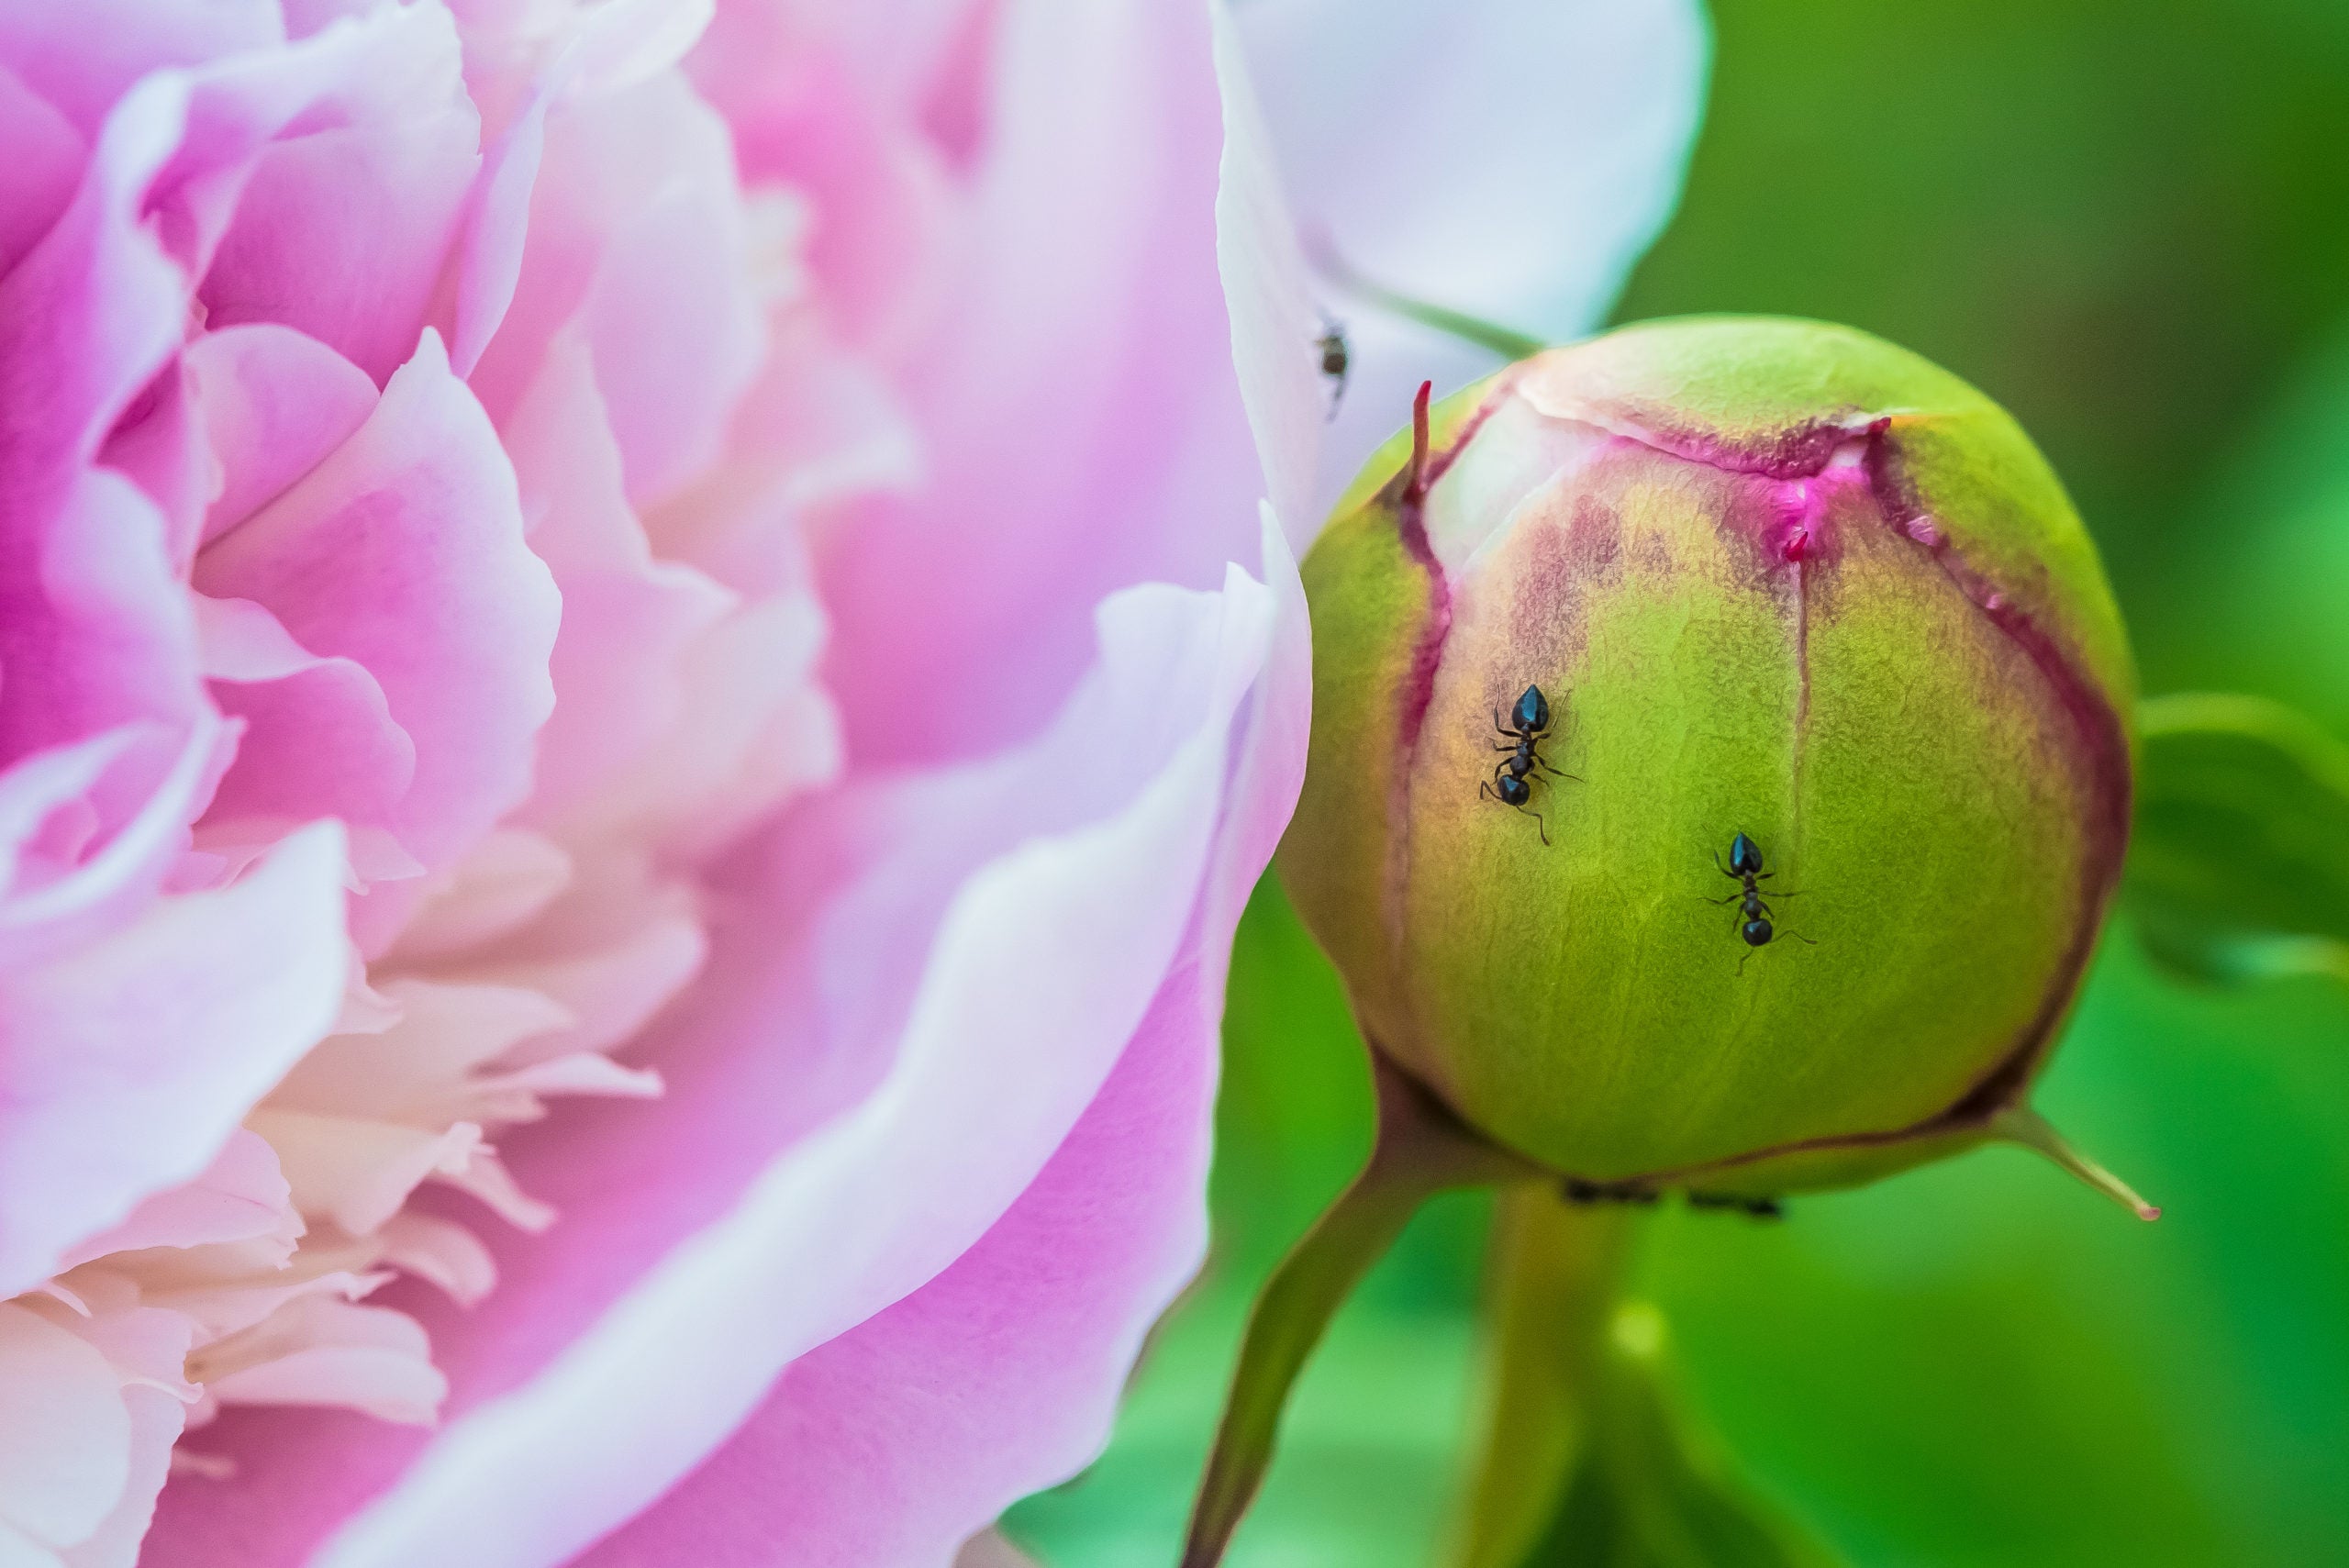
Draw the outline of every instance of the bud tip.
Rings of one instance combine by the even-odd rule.
[[[2161,1208],[2150,1204],[2113,1173],[2075,1149],[2043,1116],[2027,1106],[2010,1106],[1991,1119],[1992,1136],[2035,1151],[2092,1188],[2131,1210],[2141,1219],[2151,1223],[2161,1217]]]
[[[1431,419],[1431,381],[1423,381],[1414,396],[1412,420],[1412,449],[1409,475],[1405,491],[1406,504],[1416,505],[1424,500],[1430,482]]]

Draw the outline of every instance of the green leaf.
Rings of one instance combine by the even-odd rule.
[[[2168,969],[2194,979],[2222,984],[2314,973],[2349,981],[2349,749],[2295,710],[2265,698],[2189,693],[2148,701],[2140,712],[2143,746],[2135,829],[2123,895],[2148,952]]]

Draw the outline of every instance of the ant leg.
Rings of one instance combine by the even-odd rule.
[[[1801,941],[1808,945],[1819,945],[1817,940],[1797,933],[1787,932],[1782,934]]]
[[[1546,822],[1540,813],[1526,806],[1519,806],[1517,809],[1534,817],[1542,841],[1547,848],[1552,842],[1546,829]]]
[[[1746,953],[1741,957],[1740,962],[1737,973],[1741,978],[1746,963],[1753,955],[1755,950],[1749,948]]]
[[[1489,782],[1480,782],[1479,790],[1480,797],[1497,800],[1499,797],[1494,792]]]
[[[1494,728],[1497,733],[1505,736],[1514,737],[1517,732],[1502,726],[1498,717],[1498,711],[1497,707],[1492,712],[1492,717]]]
[[[1722,875],[1733,881],[1742,883],[1743,879],[1740,873],[1731,871],[1721,863],[1718,851],[1714,851],[1713,855],[1717,868]]]
[[[1742,893],[1734,891],[1731,894],[1716,898],[1698,895],[1702,900],[1717,906],[1723,906],[1738,901],[1743,896]]]

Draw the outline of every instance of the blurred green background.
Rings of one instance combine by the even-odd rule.
[[[1678,217],[1631,279],[1620,317],[1725,309],[1844,319],[1921,350],[2005,401],[2049,452],[2098,535],[2137,641],[2148,692],[2221,685],[2286,697],[2349,736],[2349,5],[2338,0],[1718,0],[1710,106]],[[2315,979],[2221,994],[2155,975],[2121,926],[2111,932],[2039,1104],[2167,1211],[2143,1227],[2021,1153],[1993,1150],[1853,1194],[1801,1199],[1779,1226],[1668,1208],[1649,1227],[1635,1284],[1666,1311],[1692,1397],[1758,1489],[1862,1568],[2349,1565],[2349,993]],[[1164,1568],[1171,1563],[1250,1293],[1357,1162],[1368,1141],[1368,1081],[1334,979],[1270,885],[1243,922],[1231,985],[1210,1272],[1155,1343],[1107,1458],[1077,1482],[1020,1506],[1008,1528],[1052,1568]],[[1303,1384],[1265,1496],[1237,1540],[1234,1568],[1404,1568],[1430,1562],[1463,1462],[1486,1206],[1463,1197],[1426,1212],[1346,1311]]]

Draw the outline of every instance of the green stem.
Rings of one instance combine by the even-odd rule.
[[[1252,1308],[1230,1391],[1190,1521],[1181,1568],[1211,1568],[1220,1562],[1240,1519],[1253,1500],[1273,1457],[1278,1424],[1295,1380],[1344,1299],[1428,1196],[1448,1188],[1525,1178],[1531,1168],[1475,1138],[1423,1089],[1376,1057],[1380,1127],[1366,1166],[1275,1270]]]
[[[1605,1371],[1605,1342],[1640,1215],[1621,1206],[1571,1205],[1550,1187],[1528,1184],[1502,1194],[1496,1217],[1480,1441],[1448,1558],[1453,1568],[1520,1568],[1542,1540],[1591,1446]]]

